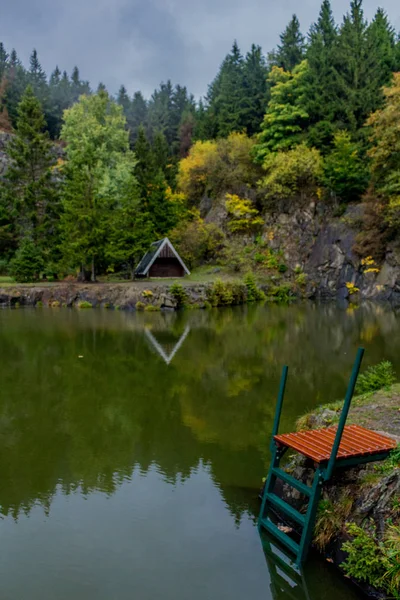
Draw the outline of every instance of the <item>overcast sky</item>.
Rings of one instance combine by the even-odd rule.
[[[265,53],[272,49],[279,42],[279,35],[295,11],[298,16],[304,33],[318,16],[320,0],[71,0],[1,0],[0,39],[9,51],[13,46],[26,65],[33,46],[37,49],[42,65],[49,74],[56,65],[70,72],[75,64],[80,68],[81,77],[89,80],[94,88],[102,80],[113,94],[123,82],[130,94],[139,89],[148,97],[159,83],[168,79],[186,86],[197,97],[206,93],[208,84],[214,77],[220,63],[236,38],[243,53],[254,43],[261,45]],[[370,20],[379,4],[386,10],[396,30],[400,30],[400,0],[364,0],[365,15]],[[340,22],[349,5],[349,0],[331,0],[336,19]]]

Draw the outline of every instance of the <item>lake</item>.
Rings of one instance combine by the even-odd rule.
[[[128,599],[215,600],[237,600],[247,598],[282,600],[290,597],[277,589],[255,524],[259,505],[257,496],[270,459],[268,447],[281,368],[285,362],[290,368],[281,431],[291,430],[297,417],[314,406],[343,397],[358,344],[367,348],[364,366],[388,359],[400,368],[400,318],[388,308],[370,305],[350,309],[312,303],[289,306],[259,306],[160,314],[127,313],[103,310],[25,309],[0,311],[0,590],[1,600],[123,600]],[[357,596],[329,565],[313,556],[304,569],[303,584],[291,589],[292,598],[315,600],[354,600]]]

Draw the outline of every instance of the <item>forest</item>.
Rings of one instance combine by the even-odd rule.
[[[364,17],[362,0],[353,0],[340,23],[335,22],[329,0],[324,0],[309,31],[303,33],[297,15],[292,16],[276,48],[266,53],[254,43],[244,56],[235,41],[203,98],[198,100],[183,86],[164,81],[147,100],[139,90],[131,98],[122,84],[115,98],[101,82],[94,91],[75,66],[71,75],[57,68],[47,77],[34,49],[27,69],[19,59],[15,49],[8,50],[0,43],[0,136],[4,139],[7,168],[0,182],[0,273],[22,282],[73,277],[95,281],[98,276],[131,278],[140,258],[152,242],[167,234],[176,245],[191,268],[206,264],[224,265],[234,272],[271,272],[284,270],[278,255],[270,251],[263,227],[265,214],[286,200],[293,204],[309,199],[334,206],[338,215],[350,203],[364,202],[366,206],[356,252],[379,263],[387,241],[397,239],[400,226],[400,37],[380,7],[370,22]],[[203,217],[222,208],[223,220]]]

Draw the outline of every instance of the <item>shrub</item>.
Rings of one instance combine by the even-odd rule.
[[[4,275],[2,276],[8,275],[8,271],[9,267],[8,261],[5,259],[0,258],[0,275]]]
[[[278,265],[278,271],[281,273],[285,273],[288,269],[287,265],[286,265],[282,263]]]
[[[279,286],[274,286],[270,289],[269,294],[272,298],[278,302],[286,303],[289,302],[290,298],[292,294],[291,286],[288,284],[284,284]]]
[[[229,282],[224,282],[218,279],[212,285],[208,287],[206,292],[207,300],[211,306],[217,307],[218,306],[225,306],[243,304],[245,301],[245,286],[237,283]]]
[[[228,223],[228,228],[231,233],[249,234],[258,230],[263,226],[264,222],[258,211],[254,206],[250,200],[241,198],[235,194],[226,194],[226,199],[225,203],[229,218]]]
[[[153,296],[153,292],[150,290],[145,290],[142,292],[142,296],[145,298],[152,298]]]
[[[200,217],[197,211],[192,212],[192,220],[183,220],[170,232],[169,236],[172,242],[176,247],[187,265],[192,268],[206,262],[216,259],[224,246],[225,240],[225,235],[221,229],[214,223],[206,223]]]
[[[93,306],[90,302],[86,301],[80,301],[78,304],[78,308],[81,309],[88,309],[93,308]]]
[[[383,361],[377,365],[369,367],[365,373],[359,375],[356,387],[356,393],[361,394],[371,392],[390,387],[396,380],[396,375],[392,363],[389,361]]]
[[[322,173],[322,158],[318,150],[314,148],[308,148],[305,144],[301,144],[293,149],[286,152],[268,153],[263,162],[263,168],[266,174],[259,183],[259,185],[263,192],[266,200],[275,200],[291,198],[300,195],[305,197],[314,194],[318,194],[317,186]]]
[[[137,311],[143,311],[145,308],[145,304],[143,302],[139,301],[138,301],[135,306]]]
[[[262,301],[266,299],[264,292],[258,288],[255,278],[253,274],[249,272],[244,279],[244,283],[246,287],[247,291],[247,302],[250,303],[258,301]]]
[[[169,287],[169,291],[175,300],[178,308],[182,308],[186,304],[188,297],[187,293],[184,287],[179,283],[174,283]]]
[[[43,263],[41,255],[33,241],[27,238],[24,238],[15,255],[10,264],[10,268],[9,270],[12,277],[18,282],[29,282],[36,281],[40,278],[40,273],[43,267]]]
[[[386,572],[388,564],[382,545],[376,542],[374,538],[376,537],[375,527],[371,524],[372,532],[372,537],[363,529],[354,523],[351,523],[347,525],[347,531],[354,538],[344,543],[341,549],[348,553],[347,558],[342,565],[347,575],[356,579],[378,587],[382,585],[382,580]]]
[[[162,309],[158,306],[157,306],[150,304],[145,306],[144,311],[149,312],[157,312],[161,310]]]

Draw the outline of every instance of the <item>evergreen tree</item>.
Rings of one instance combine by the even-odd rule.
[[[287,71],[291,71],[304,59],[305,53],[305,40],[300,30],[300,24],[297,17],[294,13],[288,25],[285,30],[280,36],[281,43],[279,44],[276,52],[271,57],[273,63]]]
[[[210,86],[208,98],[210,116],[214,121],[215,129],[214,134],[225,137],[234,131],[241,131],[245,126],[245,116],[249,110],[249,101],[245,88],[244,61],[236,41],[233,45],[231,53],[227,55],[214,82]]]
[[[265,156],[271,152],[293,148],[303,140],[310,116],[304,108],[304,94],[308,72],[307,61],[303,61],[290,73],[278,67],[273,67],[269,76],[269,80],[271,84],[271,97],[262,125],[256,148],[257,161],[262,162]]]
[[[366,39],[367,51],[371,58],[369,62],[373,70],[370,74],[370,77],[375,84],[376,90],[376,100],[380,105],[383,101],[383,95],[380,89],[389,83],[396,68],[396,41],[395,30],[391,25],[386,14],[383,9],[378,8],[374,18],[367,28],[366,35]]]
[[[152,148],[153,155],[155,164],[166,176],[167,172],[167,168],[169,161],[169,147],[165,135],[161,132],[157,132],[154,137]]]
[[[194,115],[191,111],[187,111],[182,117],[181,123],[179,129],[179,158],[183,158],[187,156],[193,141],[194,134],[196,126],[196,120]]]
[[[28,74],[28,81],[32,87],[34,93],[39,100],[42,106],[46,113],[48,109],[48,95],[47,80],[46,75],[39,61],[36,49],[34,49],[30,57],[30,68]]]
[[[268,72],[265,59],[262,53],[261,47],[253,44],[250,51],[247,53],[244,64],[244,84],[248,100],[248,104],[244,112],[243,121],[247,134],[251,136],[258,133],[265,113],[265,109],[269,99],[267,84],[267,78]]]
[[[364,17],[362,7],[362,0],[351,0],[350,12],[345,16],[339,34],[336,62],[339,75],[338,82],[338,94],[343,99],[342,112],[338,119],[353,131],[361,128],[367,116],[380,105],[382,98],[381,93],[382,77],[381,70],[385,68],[381,61],[381,57],[379,49],[382,32],[385,28],[381,16],[370,31]],[[385,35],[389,34],[388,30]]]
[[[307,51],[307,58],[309,67],[306,85],[307,87],[304,97],[304,108],[310,116],[311,127],[308,133],[309,144],[321,149],[328,148],[332,140],[336,116],[343,112],[342,101],[338,95],[338,74],[335,62],[335,54],[338,34],[329,0],[323,0],[317,22],[310,27],[309,40]]]
[[[166,84],[162,83],[159,88],[154,91],[148,104],[148,119],[149,133],[151,137],[158,131],[161,131],[166,137],[168,143],[170,146],[174,142],[176,133],[173,126],[172,117],[173,97],[174,93],[171,81],[168,80]]]
[[[134,145],[137,139],[140,126],[146,127],[147,121],[147,104],[141,92],[135,92],[131,103],[131,107],[129,113],[127,117],[128,124],[130,131],[130,140],[132,145]]]
[[[6,73],[8,62],[9,57],[4,46],[2,42],[0,42],[0,81],[2,80]]]
[[[13,126],[16,126],[18,115],[18,107],[27,84],[27,75],[16,53],[15,48],[11,52],[6,71],[7,84],[6,93],[6,106]]]
[[[136,184],[133,174],[134,156],[129,149],[129,135],[121,107],[111,100],[106,92],[102,91],[96,95],[80,97],[79,101],[65,112],[61,136],[66,143],[67,162],[64,169],[63,196],[63,205],[64,211],[61,218],[63,260],[68,267],[81,267],[81,273],[85,275],[90,272],[92,280],[96,279],[96,267],[105,257],[110,235],[110,227],[113,211],[119,210],[120,205],[131,197]]]
[[[49,261],[53,259],[48,253],[52,246],[52,240],[55,236],[56,224],[58,217],[58,202],[56,184],[52,175],[52,168],[55,162],[51,151],[51,147],[45,127],[45,120],[39,100],[35,97],[32,87],[28,86],[18,107],[18,117],[15,135],[8,144],[7,153],[11,161],[4,179],[4,194],[10,213],[15,215],[16,231],[19,239],[27,238],[31,239],[41,253],[44,260]]]
[[[127,118],[130,113],[131,106],[131,102],[130,100],[126,89],[125,86],[121,85],[118,94],[117,99],[117,103],[121,106],[122,106],[124,113]]]

